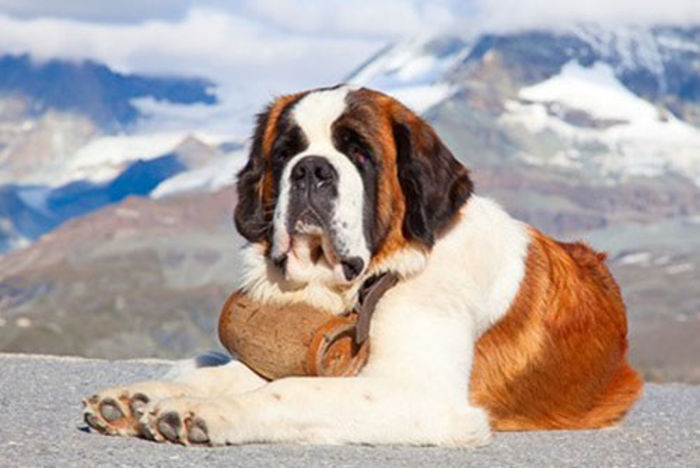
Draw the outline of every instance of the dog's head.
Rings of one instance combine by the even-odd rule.
[[[278,98],[259,115],[248,162],[238,175],[238,201],[234,216],[237,229],[249,241],[263,245],[267,256],[282,272],[288,280],[299,283],[349,284],[361,278],[370,271],[381,269],[380,263],[398,251],[409,248],[431,249],[437,234],[449,224],[471,193],[472,185],[466,168],[457,161],[428,124],[391,97],[372,90],[339,86],[310,91]]]

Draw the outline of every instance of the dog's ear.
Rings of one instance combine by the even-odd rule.
[[[397,121],[392,122],[393,135],[396,148],[398,178],[404,196],[406,208],[403,224],[403,231],[406,238],[418,240],[428,246],[432,246],[437,232],[448,224],[472,193],[473,187],[468,170],[459,162],[442,142],[429,125],[414,116],[410,123]]]
[[[254,134],[248,160],[246,164],[237,175],[237,191],[238,199],[234,214],[234,223],[239,233],[250,242],[258,242],[264,240],[268,234],[269,222],[265,219],[262,193],[263,189],[262,184],[265,171],[265,165],[263,153],[263,143],[270,112],[270,107],[258,115]]]

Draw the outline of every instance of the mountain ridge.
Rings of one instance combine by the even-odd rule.
[[[37,62],[28,54],[18,55],[6,54],[0,56],[0,93],[21,95],[31,101],[31,115],[38,115],[49,109],[75,112],[87,116],[104,128],[114,130],[132,125],[140,115],[138,108],[131,103],[133,98],[146,97],[182,104],[202,103],[211,105],[218,102],[216,95],[210,91],[215,83],[201,78],[155,77],[115,72],[105,65],[91,60],[77,62],[55,59]]]

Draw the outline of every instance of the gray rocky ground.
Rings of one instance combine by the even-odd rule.
[[[569,431],[514,433],[498,433],[490,445],[472,451],[429,447],[379,447],[353,446],[347,447],[260,445],[206,449],[157,444],[136,439],[122,439],[89,433],[81,419],[80,398],[106,386],[155,377],[163,373],[168,367],[165,361],[111,361],[24,355],[0,354],[0,467],[19,467],[146,466],[150,467],[219,466],[288,466],[313,467],[334,466],[385,467],[428,466],[482,466],[487,467],[510,466],[632,466],[645,467],[700,466],[700,386],[647,384],[644,397],[619,428],[596,431]]]

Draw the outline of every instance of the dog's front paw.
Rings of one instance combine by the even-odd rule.
[[[131,393],[125,388],[119,389],[110,389],[83,400],[84,409],[83,416],[86,423],[93,429],[101,433],[110,435],[133,436],[138,434],[137,426],[144,409],[151,399],[143,393]]]
[[[107,435],[134,436],[139,435],[139,420],[144,415],[145,409],[149,403],[154,403],[161,399],[184,394],[188,389],[181,385],[157,382],[144,382],[125,387],[116,387],[105,390],[88,398],[83,399],[83,416],[87,425],[94,430]]]
[[[182,397],[162,400],[154,405],[149,405],[139,423],[139,429],[140,435],[148,439],[159,442],[168,442],[186,445],[201,445],[205,446],[218,445],[223,445],[227,442],[220,437],[225,426],[225,412],[210,400]]]

